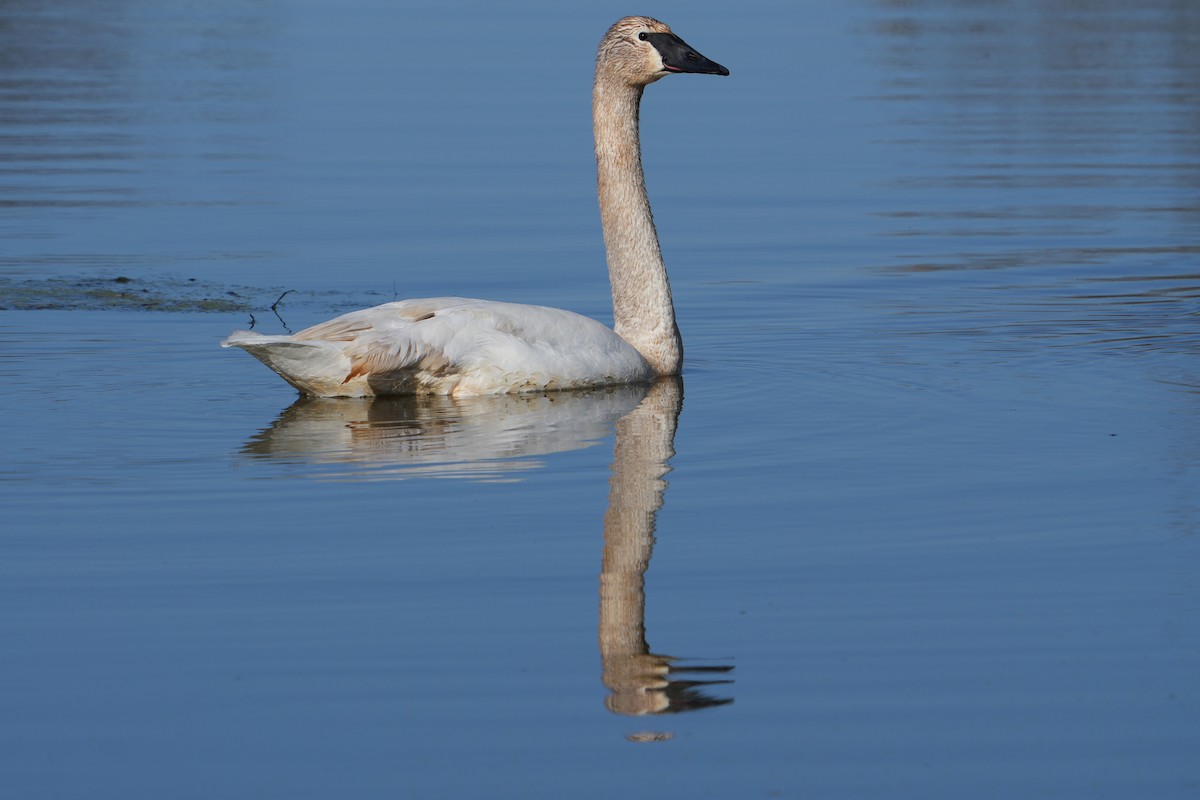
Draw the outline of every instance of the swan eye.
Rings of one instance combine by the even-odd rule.
[[[645,41],[649,38],[647,33],[643,31],[644,32],[639,32],[638,37],[639,41]]]

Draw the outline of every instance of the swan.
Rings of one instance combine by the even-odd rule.
[[[290,335],[266,335],[236,330],[220,345],[240,348],[252,354],[306,396],[339,397],[420,394],[464,396],[580,388],[645,382],[681,372],[683,353],[667,275],[645,187],[638,129],[639,104],[645,87],[671,73],[729,74],[729,70],[699,54],[657,19],[633,15],[614,22],[599,44],[593,90],[593,114],[599,202],[613,299],[614,329],[570,311],[547,307],[452,297],[404,300],[349,313]]]

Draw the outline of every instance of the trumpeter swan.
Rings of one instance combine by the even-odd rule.
[[[546,307],[452,297],[398,301],[350,313],[287,336],[237,331],[222,342],[222,346],[243,348],[304,394],[327,397],[414,394],[476,395],[635,383],[681,372],[682,345],[675,319],[669,283],[645,188],[638,130],[638,111],[644,88],[670,73],[730,74],[727,69],[697,53],[660,21],[636,15],[617,21],[600,41],[592,96],[599,199],[613,299],[615,330],[573,312]]]

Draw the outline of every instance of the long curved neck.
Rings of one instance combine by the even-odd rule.
[[[593,114],[598,176],[599,199],[614,307],[614,328],[617,334],[636,348],[660,375],[679,374],[682,364],[682,343],[675,319],[670,287],[646,191],[640,151],[638,116],[643,87],[628,85],[618,80],[608,80],[598,68],[593,93]]]

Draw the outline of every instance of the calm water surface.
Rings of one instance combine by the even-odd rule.
[[[5,521],[0,539],[0,776],[12,797],[334,797],[1194,797],[1199,788],[1200,556],[1200,336],[1200,10],[1190,1],[1106,2],[749,2],[732,25],[724,7],[668,2],[652,10],[733,76],[671,78],[649,88],[642,112],[647,171],[689,357],[683,381],[551,397],[305,403],[257,362],[215,346],[234,327],[279,332],[397,296],[460,294],[560,305],[605,319],[610,314],[590,157],[589,82],[595,42],[623,9],[568,10],[542,2],[402,8],[386,3],[65,3],[0,3],[0,495]]]

